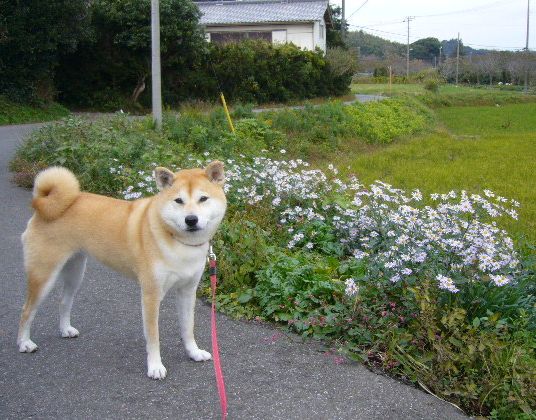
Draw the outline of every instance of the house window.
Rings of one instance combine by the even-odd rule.
[[[221,44],[234,43],[242,41],[249,39],[254,40],[264,40],[272,43],[272,32],[252,31],[248,32],[211,32],[210,37],[211,42]]]

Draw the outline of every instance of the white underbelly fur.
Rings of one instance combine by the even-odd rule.
[[[194,247],[186,246],[178,244],[170,249],[168,248],[164,250],[164,259],[156,262],[153,269],[155,278],[158,282],[164,295],[172,288],[181,288],[187,286],[197,286],[205,267],[206,256],[208,246]]]

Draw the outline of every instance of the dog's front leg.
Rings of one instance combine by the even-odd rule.
[[[162,298],[162,293],[157,287],[151,286],[142,286],[142,311],[144,327],[144,332],[146,340],[147,360],[147,365],[148,369],[147,374],[150,378],[157,379],[161,379],[165,378],[167,372],[165,367],[162,363],[160,354],[159,331],[159,309]]]
[[[177,293],[176,300],[182,339],[186,352],[191,359],[195,361],[205,361],[211,359],[211,354],[205,350],[199,349],[194,337],[194,311],[195,307],[197,283],[185,286],[177,289]]]

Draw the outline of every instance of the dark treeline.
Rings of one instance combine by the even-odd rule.
[[[28,0],[24,1],[0,0],[0,95],[19,102],[39,104],[54,99],[75,108],[113,109],[147,107],[150,103],[150,0]],[[254,42],[219,46],[207,43],[198,23],[200,14],[196,5],[189,0],[160,0],[162,81],[164,101],[168,106],[190,99],[216,100],[221,88],[230,100],[262,103],[346,93],[355,67],[355,59],[329,50],[326,56],[318,51],[313,52],[303,51],[292,45],[274,47],[268,43]]]

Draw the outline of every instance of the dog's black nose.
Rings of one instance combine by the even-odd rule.
[[[198,222],[198,217],[194,215],[189,215],[185,217],[185,221],[186,225],[190,227],[194,227]]]

